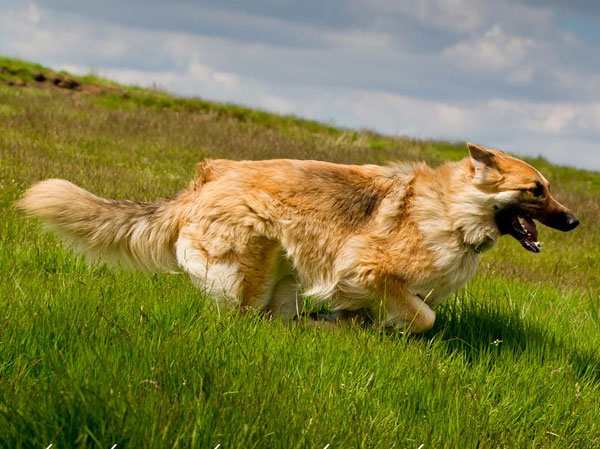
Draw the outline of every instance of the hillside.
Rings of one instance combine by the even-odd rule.
[[[465,144],[386,137],[371,132],[343,129],[312,121],[117,84],[94,76],[78,77],[14,59],[0,59],[0,298],[0,447],[120,447],[281,448],[420,447],[426,448],[543,447],[597,447],[600,443],[600,259],[600,173],[555,166],[542,159],[530,160],[551,181],[554,195],[578,215],[583,224],[570,235],[540,226],[544,249],[538,256],[525,251],[514,239],[503,238],[495,249],[483,256],[477,277],[439,308],[436,327],[422,337],[391,335],[364,328],[325,330],[266,321],[255,316],[217,309],[180,274],[149,275],[100,266],[89,266],[66,250],[56,236],[44,232],[38,221],[26,219],[11,205],[32,182],[51,177],[65,178],[101,196],[143,201],[173,195],[194,176],[194,164],[205,157],[242,159],[293,158],[359,163],[382,163],[395,160],[424,160],[432,164],[466,156]]]

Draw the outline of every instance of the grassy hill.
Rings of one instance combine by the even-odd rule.
[[[31,183],[49,177],[65,178],[102,196],[142,200],[168,196],[183,188],[194,174],[194,163],[205,157],[260,159],[286,157],[376,164],[398,159],[421,159],[433,164],[466,156],[464,144],[393,138],[235,106],[173,96],[163,92],[119,85],[93,76],[77,77],[13,59],[0,59],[0,447],[107,448],[234,448],[587,448],[600,446],[600,173],[554,166],[541,159],[532,161],[552,182],[555,195],[579,216],[583,224],[570,235],[541,228],[544,250],[538,256],[524,251],[513,238],[503,238],[496,249],[482,257],[479,273],[467,286],[439,308],[435,329],[418,338],[386,334],[363,328],[327,330],[263,320],[253,315],[218,309],[180,274],[149,275],[88,265],[65,249],[54,235],[43,232],[39,222],[26,219],[10,206]]]

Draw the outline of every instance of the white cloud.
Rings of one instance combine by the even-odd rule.
[[[188,69],[181,71],[144,71],[128,69],[110,68],[96,70],[99,76],[114,80],[125,85],[135,85],[143,87],[156,87],[181,94],[193,96],[201,96],[208,99],[215,98],[221,101],[246,104],[279,113],[291,113],[295,111],[294,105],[283,97],[275,95],[269,92],[266,86],[253,80],[241,78],[234,74],[217,71],[196,61],[189,63]],[[56,69],[65,70],[75,74],[86,74],[90,72],[89,67],[73,65],[59,65]]]
[[[489,107],[496,115],[505,119],[511,119],[516,123],[510,122],[511,126],[533,135],[547,135],[553,138],[558,135],[571,138],[592,137],[597,137],[600,126],[600,101],[581,103],[561,102],[563,103],[511,101],[497,99],[489,102]]]
[[[451,47],[446,49],[443,54],[448,57],[458,58],[468,64],[475,66],[490,66],[494,68],[500,68],[512,66],[521,62],[526,58],[534,47],[533,39],[520,36],[510,36],[505,33],[499,24],[495,24],[492,28],[485,32],[481,38],[468,41],[462,41]]]
[[[29,22],[36,24],[41,20],[41,13],[39,9],[36,5],[35,3],[31,3],[28,7],[26,11],[26,16]]]
[[[473,31],[482,26],[484,22],[484,14],[481,8],[476,1],[470,0],[416,0],[408,2],[384,0],[370,0],[369,5],[375,10],[380,11],[385,15],[393,16],[400,15],[407,16],[426,26],[457,32]]]
[[[423,22],[452,29],[469,30],[474,30],[483,25],[483,18],[479,8],[476,7],[475,2],[466,0],[417,0],[419,1],[406,3],[406,5],[410,5],[407,11],[413,10],[418,18]]]
[[[388,46],[391,42],[391,38],[389,34],[380,32],[371,32],[363,30],[353,30],[349,31],[332,31],[323,34],[326,40],[339,46],[356,50],[360,48],[365,49],[373,48],[380,49]]]
[[[485,144],[531,156],[545,155],[558,162],[600,169],[600,146],[596,141],[600,127],[600,102],[583,104],[539,103],[512,101],[501,99],[452,105],[431,101],[427,101],[379,92],[348,92],[345,96],[336,100],[337,107],[350,110],[361,126],[382,128],[390,134],[395,132],[425,138],[441,138],[478,141]]]
[[[560,138],[543,136],[535,140],[527,137],[522,138],[515,142],[509,147],[511,151],[521,155],[532,156],[542,156],[555,163],[592,170],[599,170],[600,166],[598,162],[600,159],[600,144],[588,140],[576,138]]]

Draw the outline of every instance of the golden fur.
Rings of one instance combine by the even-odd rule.
[[[333,303],[334,310],[366,310],[387,325],[401,326],[417,333],[430,329],[435,319],[434,306],[464,284],[476,273],[479,251],[491,248],[501,235],[494,218],[498,208],[515,201],[536,179],[548,183],[532,166],[505,154],[469,143],[471,157],[433,169],[422,163],[388,165],[341,165],[325,162],[290,160],[247,161],[207,160],[197,165],[198,176],[186,190],[171,198],[151,203],[106,200],[96,196],[64,180],[52,179],[35,184],[25,194],[18,207],[45,219],[49,225],[75,243],[83,252],[94,257],[117,258],[125,264],[148,270],[184,270],[195,284],[226,305],[256,308],[286,318],[293,318],[301,309],[303,294]]]

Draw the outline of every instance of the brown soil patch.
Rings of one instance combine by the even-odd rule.
[[[76,79],[67,76],[44,73],[37,73],[34,78],[37,86],[52,89],[64,89],[82,92],[86,92],[96,94],[100,93],[104,90],[114,90],[107,88],[101,88],[100,86],[91,84],[84,83]]]
[[[60,90],[68,90],[93,94],[99,94],[105,92],[115,92],[122,93],[122,90],[108,86],[100,86],[95,84],[85,83],[75,78],[60,74],[38,72],[33,77],[33,81],[27,81],[23,79],[31,76],[30,74],[22,71],[14,71],[0,65],[0,73],[7,73],[16,77],[12,79],[0,80],[0,82],[10,86],[21,87],[37,87]]]

